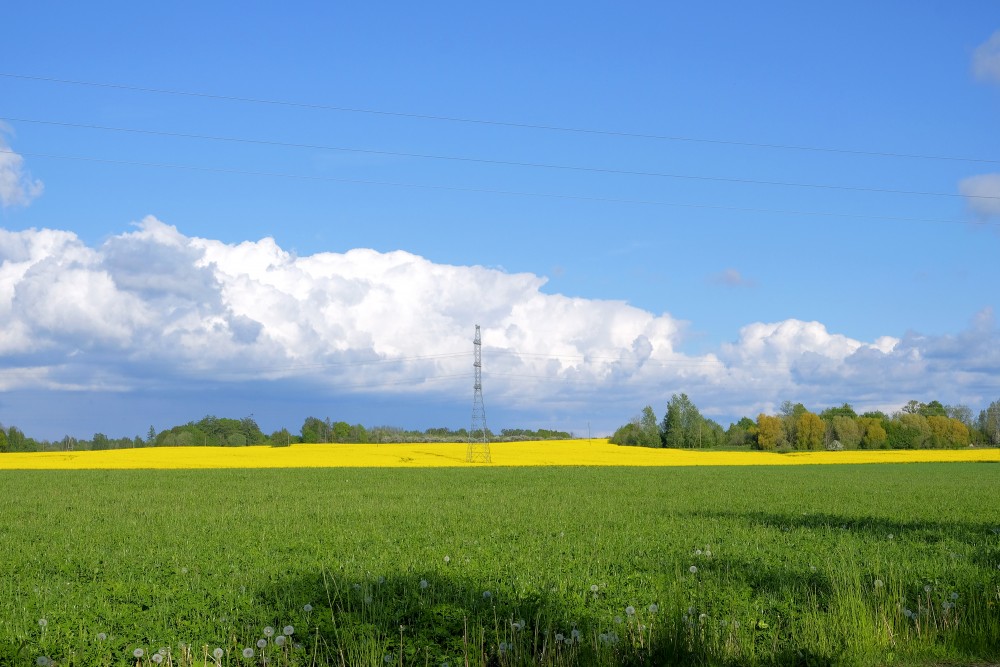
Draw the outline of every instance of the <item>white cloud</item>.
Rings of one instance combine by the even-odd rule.
[[[959,192],[967,198],[967,205],[974,214],[981,219],[987,219],[1000,216],[1000,173],[993,173],[968,177],[959,182]]]
[[[341,396],[359,395],[434,396],[463,405],[470,397],[473,324],[483,325],[485,391],[490,405],[536,414],[543,410],[584,425],[595,408],[612,415],[600,428],[612,428],[647,403],[665,403],[671,393],[685,391],[706,413],[729,417],[771,410],[783,399],[798,400],[815,409],[849,400],[859,406],[930,397],[976,405],[1000,391],[1000,338],[990,312],[984,311],[968,330],[952,336],[884,336],[868,343],[829,331],[823,323],[793,320],[745,325],[735,340],[708,354],[690,355],[680,349],[686,323],[615,301],[584,299],[544,293],[544,277],[475,266],[442,265],[403,251],[383,253],[364,249],[299,257],[282,249],[272,238],[235,244],[185,235],[150,216],[133,229],[91,249],[70,232],[52,230],[0,231],[0,366],[0,393],[17,389],[127,390],[154,385],[183,394],[186,388],[211,382],[266,396],[271,383],[312,395]]]
[[[975,49],[973,56],[973,71],[976,77],[984,81],[1000,83],[1000,31],[997,31],[984,43]]]
[[[33,179],[25,169],[23,157],[11,149],[4,139],[4,133],[9,133],[9,128],[4,124],[0,122],[0,205],[5,208],[12,206],[26,206],[43,193],[44,186],[40,180]]]

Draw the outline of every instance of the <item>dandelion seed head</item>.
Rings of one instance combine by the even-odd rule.
[[[903,612],[904,616],[908,618],[912,618],[915,614],[908,608],[904,608]]]
[[[391,654],[388,654],[384,655],[383,660],[385,664],[391,664],[394,660],[394,656]]]
[[[36,665],[40,667],[48,667],[52,664],[51,659],[46,656],[39,656],[36,660]]]
[[[286,625],[283,629],[283,634],[287,636],[292,636],[295,630],[293,626],[291,625]]]
[[[657,613],[658,611],[658,605],[655,603],[653,603],[649,605],[648,610],[650,613]]]
[[[377,580],[377,583],[380,585],[384,584],[386,580],[384,576],[379,576]]]
[[[708,615],[705,613],[701,613],[699,616],[699,622],[703,622],[708,619]]]
[[[257,641],[256,644],[258,648],[263,649],[267,646],[267,640],[262,638]]]
[[[557,633],[555,636],[555,641],[558,642],[562,642],[564,639],[564,635],[561,633]]]
[[[304,605],[303,610],[304,612],[309,613],[313,611],[313,609],[312,605],[308,603]]]
[[[253,657],[255,652],[253,648],[248,647],[243,649],[242,654],[244,658],[251,658]]]
[[[38,620],[38,625],[42,628],[48,627],[47,626],[48,622],[46,618],[42,618]]]
[[[484,600],[488,600],[492,599],[492,592],[488,590],[487,590],[483,592],[482,596]]]
[[[698,571],[698,569],[695,565],[691,565],[689,568],[689,572],[693,574],[697,573]]]
[[[186,567],[182,567],[180,571],[183,574],[187,574],[188,572],[188,568]]]
[[[874,582],[874,586],[877,588],[881,588],[884,586],[884,582],[880,579],[876,579]]]
[[[710,550],[706,550],[704,553],[705,556],[710,558],[712,556],[712,552]]]
[[[697,557],[698,556],[702,555],[702,550],[700,549],[696,549],[694,553]]]
[[[158,653],[156,653],[151,656],[152,663],[153,662],[158,665],[162,663],[164,658],[162,654]]]
[[[213,650],[212,654],[215,659],[218,660],[222,658],[224,654],[224,650],[218,647],[217,647]]]
[[[426,579],[421,579],[419,583],[421,589],[425,589],[428,588],[429,584]]]
[[[590,587],[591,592],[593,593],[597,593],[599,589],[598,585],[596,584],[592,584]]]
[[[168,648],[166,647],[161,647],[158,651],[159,655],[166,656],[168,652]]]
[[[622,624],[624,621],[623,617],[619,616],[621,615],[616,615],[614,618],[614,622],[617,624]]]
[[[138,659],[141,658],[144,654],[144,652],[142,648],[135,648],[133,652],[133,656]]]
[[[959,596],[960,595],[956,592],[952,592],[949,597],[953,600],[957,600]]]
[[[274,640],[275,645],[280,647],[284,645],[286,642],[286,637],[283,635],[278,635]]]
[[[446,555],[445,554],[443,561],[444,559],[445,564],[446,564],[450,563],[451,559],[450,556]]]
[[[104,641],[108,638],[107,637],[106,633],[102,632],[101,632],[97,634],[97,637],[98,641]]]
[[[264,628],[263,633],[266,637],[270,637],[274,635],[275,631],[273,627],[269,626],[268,626]]]
[[[932,587],[929,585],[925,585],[924,587],[924,591],[927,593],[929,593],[932,591]]]
[[[636,612],[635,608],[630,605],[626,607],[625,611],[627,616],[634,616]]]

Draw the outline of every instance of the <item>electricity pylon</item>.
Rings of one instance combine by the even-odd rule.
[[[474,397],[466,460],[470,463],[491,463],[490,445],[482,393],[482,371],[480,327],[477,323],[475,328],[474,349]]]

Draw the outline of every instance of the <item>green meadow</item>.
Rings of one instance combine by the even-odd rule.
[[[929,665],[986,663],[1000,661],[1000,464],[944,463],[789,467],[369,469],[104,471],[0,471],[0,665],[302,665]]]

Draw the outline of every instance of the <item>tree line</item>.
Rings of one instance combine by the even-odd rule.
[[[152,425],[145,436],[111,438],[100,431],[87,440],[69,436],[54,441],[33,439],[14,426],[7,428],[0,424],[0,452],[97,450],[163,446],[221,446],[234,447],[260,445],[283,446],[300,443],[381,443],[442,442],[464,442],[469,438],[468,429],[430,428],[423,430],[410,430],[389,426],[366,427],[359,424],[307,416],[297,434],[283,428],[268,435],[262,431],[252,416],[236,419],[208,415],[199,420],[157,431]],[[546,429],[537,430],[515,428],[503,429],[498,433],[486,431],[491,441],[504,441],[567,439],[574,437],[570,432]]]
[[[671,396],[662,421],[658,419],[652,407],[647,405],[639,414],[616,430],[611,439],[616,445],[681,448],[747,448],[772,451],[803,450],[954,448],[972,446],[1000,446],[1000,400],[994,401],[975,418],[971,409],[965,405],[947,406],[936,400],[925,403],[912,400],[891,416],[877,410],[857,414],[850,404],[825,409],[815,414],[800,403],[784,402],[777,414],[759,414],[755,420],[745,416],[725,429],[713,420],[703,417],[685,393]]]

